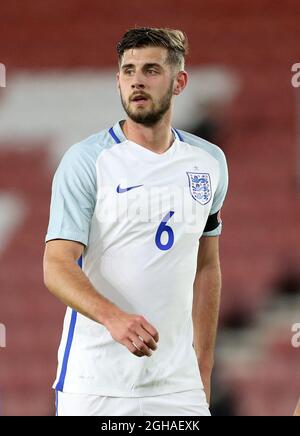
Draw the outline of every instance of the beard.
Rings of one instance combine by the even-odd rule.
[[[128,117],[133,121],[139,124],[141,124],[147,127],[151,127],[158,123],[169,109],[170,108],[173,94],[173,88],[174,80],[172,80],[168,89],[164,96],[162,96],[156,104],[152,100],[150,96],[148,96],[148,101],[151,100],[151,106],[148,108],[138,108],[134,111],[130,106],[130,101],[126,103],[121,92],[120,93],[122,105]],[[140,92],[144,93],[143,91]]]

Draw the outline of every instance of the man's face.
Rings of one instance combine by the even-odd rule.
[[[159,47],[148,47],[144,48],[130,49],[124,52],[119,72],[117,76],[121,99],[123,107],[129,118],[138,123],[148,126],[152,126],[156,124],[171,107],[172,98],[174,94],[174,72],[171,66],[167,62],[167,50]]]

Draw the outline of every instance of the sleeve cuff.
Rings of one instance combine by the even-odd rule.
[[[221,235],[222,231],[222,222],[221,222],[218,227],[211,231],[203,232],[202,236],[217,236]]]
[[[53,232],[50,232],[46,234],[45,242],[47,242],[51,240],[60,239],[73,241],[81,243],[86,246],[88,245],[88,238],[87,236],[80,233],[74,232],[61,232],[57,233]]]

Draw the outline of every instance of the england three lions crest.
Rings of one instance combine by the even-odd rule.
[[[211,199],[212,193],[210,175],[206,173],[187,172],[187,174],[189,181],[190,192],[193,198],[197,201],[202,205],[207,204]]]

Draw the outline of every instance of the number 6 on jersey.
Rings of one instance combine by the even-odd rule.
[[[169,219],[173,216],[174,212],[175,211],[170,211],[169,213],[165,215],[165,216],[161,222],[156,233],[155,240],[156,246],[161,250],[167,250],[171,248],[174,242],[174,233],[171,227],[166,224]],[[165,232],[167,232],[168,236],[168,240],[164,245],[161,241],[161,235]]]

